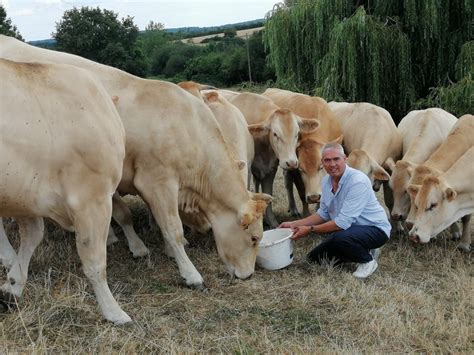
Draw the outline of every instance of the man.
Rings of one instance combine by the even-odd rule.
[[[328,174],[322,179],[322,194],[319,208],[316,213],[300,220],[285,222],[280,224],[279,228],[291,228],[294,234],[292,238],[296,240],[313,232],[320,233],[332,233],[308,254],[308,261],[320,263],[325,259],[330,260],[335,259],[336,263],[351,262],[359,263],[358,268],[353,274],[356,278],[365,278],[371,275],[378,267],[377,261],[378,249],[387,242],[390,235],[391,226],[384,210],[377,200],[369,179],[364,173],[350,167],[346,163],[346,158],[342,145],[335,143],[329,143],[322,147],[322,164]],[[372,255],[370,250],[374,250]]]

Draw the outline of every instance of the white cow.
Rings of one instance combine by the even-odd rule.
[[[470,214],[474,212],[474,146],[467,151],[446,171],[436,177],[430,176],[425,178],[421,185],[408,185],[408,191],[413,199],[415,208],[413,221],[413,225],[409,233],[410,237],[414,242],[427,243],[430,239],[462,217]],[[470,232],[464,236],[463,245],[463,249],[470,250],[471,239]]]
[[[410,171],[410,178],[408,184],[413,185],[420,186],[426,177],[435,177],[446,171],[468,150],[474,145],[474,115],[463,115],[454,126],[448,136],[433,154],[422,164]],[[456,223],[451,224],[451,231],[455,239],[461,235],[461,239],[458,248],[465,251],[469,251],[469,243],[466,242],[470,236],[470,215],[467,215],[462,218],[463,225],[462,236]],[[410,195],[410,207],[406,222],[408,228],[412,227],[415,216],[416,209],[414,203],[414,199]]]
[[[308,119],[303,119],[286,109],[281,109],[269,99],[258,94],[250,93],[243,93],[230,98],[230,102],[242,112],[248,124],[249,130],[253,137],[255,146],[255,157],[251,168],[255,183],[255,189],[259,192],[260,185],[263,192],[271,195],[273,191],[273,182],[279,165],[284,171],[297,170],[299,163],[296,153],[298,138],[300,134],[313,132],[318,126],[319,122]],[[279,226],[270,204],[267,209],[265,218],[268,224],[273,227]]]
[[[352,167],[362,171],[369,177],[373,185],[374,190],[378,191],[382,182],[389,180],[390,176],[383,166],[388,157],[396,161],[401,155],[402,149],[402,138],[389,112],[382,108],[372,104],[363,102],[357,103],[335,102],[329,102],[329,107],[339,122],[344,138],[343,144],[348,158],[348,164]]]
[[[107,320],[117,323],[130,322],[130,317],[122,310],[110,292],[106,279],[106,238],[112,212],[111,198],[121,178],[125,149],[125,134],[123,125],[110,97],[101,84],[88,71],[67,65],[28,63],[19,63],[0,59],[0,188],[0,217],[14,217],[19,225],[21,244],[17,255],[9,243],[2,226],[0,230],[0,257],[4,266],[8,269],[7,281],[0,287],[4,298],[20,297],[26,284],[29,263],[34,250],[43,238],[43,217],[51,218],[64,228],[76,232],[76,243],[85,274],[93,286],[101,311]]]
[[[0,57],[7,57],[18,60],[67,63],[87,69],[101,81],[109,94],[116,97],[116,107],[126,130],[126,152],[122,177],[118,189],[121,194],[138,194],[148,205],[174,255],[181,274],[187,285],[202,289],[204,280],[189,259],[184,249],[183,227],[179,215],[179,208],[202,211],[211,223],[219,254],[231,274],[243,279],[248,277],[254,272],[256,255],[259,241],[263,233],[262,216],[271,197],[265,195],[249,193],[240,178],[238,167],[232,160],[221,131],[210,109],[195,97],[174,84],[161,81],[141,79],[114,68],[96,63],[74,55],[33,47],[10,37],[0,36]]]
[[[410,205],[410,199],[406,191],[411,173],[416,166],[427,160],[430,156],[443,142],[456,122],[457,118],[444,110],[437,108],[430,109],[411,111],[401,120],[398,127],[403,139],[403,155],[402,159],[396,162],[392,159],[387,160],[387,165],[391,172],[389,184],[393,194],[393,207],[391,211],[391,218],[395,221],[405,221],[408,214]]]

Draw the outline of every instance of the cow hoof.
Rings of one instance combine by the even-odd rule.
[[[137,249],[132,251],[133,257],[136,258],[144,257],[150,254],[149,249],[145,247],[143,248]]]
[[[3,312],[9,311],[12,310],[16,310],[18,307],[18,303],[19,297],[17,297],[12,294],[11,293],[0,290],[0,306]]]
[[[470,251],[470,245],[468,244],[467,244],[462,243],[458,244],[457,248],[461,251],[469,253]]]
[[[208,293],[209,291],[209,290],[203,282],[202,284],[188,285],[188,287],[189,287],[196,290],[201,292]]]

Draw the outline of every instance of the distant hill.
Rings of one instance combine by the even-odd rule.
[[[216,34],[222,32],[227,29],[241,30],[263,26],[265,21],[264,19],[257,19],[248,21],[218,26],[200,27],[185,27],[173,28],[165,29],[165,31],[171,33],[176,34],[180,34],[183,36],[180,38],[187,38],[199,36],[209,35]],[[28,41],[29,44],[40,47],[47,48],[51,48],[56,46],[56,39],[45,39],[43,40]],[[145,31],[140,31],[141,33]]]

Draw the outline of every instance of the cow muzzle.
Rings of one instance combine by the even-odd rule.
[[[392,221],[403,221],[405,218],[405,216],[401,214],[392,213],[391,216]]]
[[[285,167],[283,167],[287,170],[294,170],[298,169],[299,165],[299,161],[296,159],[290,159],[285,162]]]
[[[321,202],[320,201],[320,194],[310,194],[306,195],[306,202],[310,204],[317,203]]]

